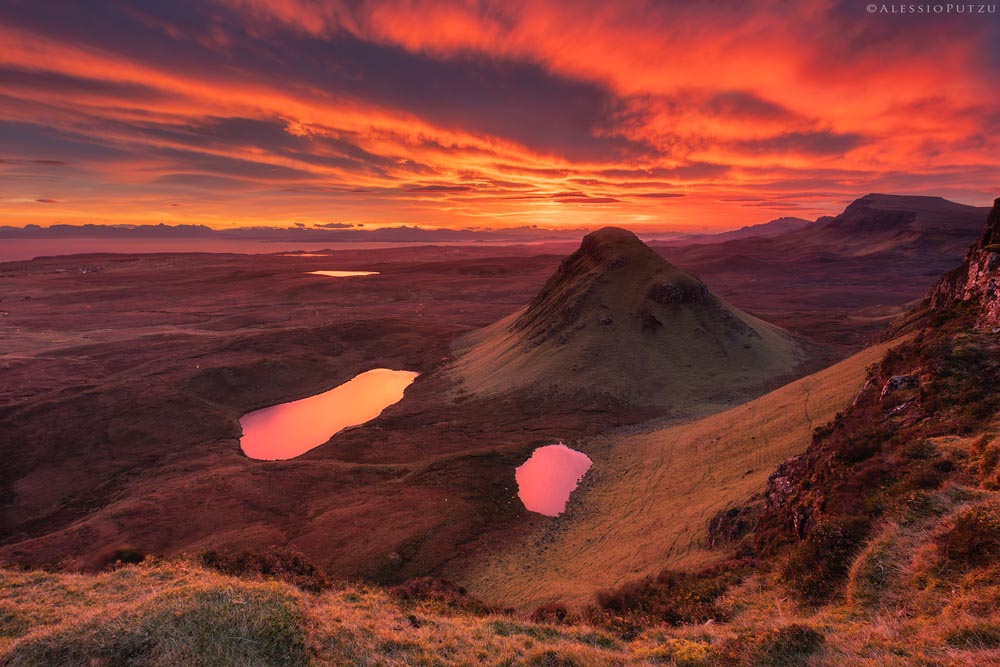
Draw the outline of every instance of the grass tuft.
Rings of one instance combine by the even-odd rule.
[[[938,548],[941,555],[951,564],[960,568],[970,566],[975,567],[984,566],[1000,560],[1000,503],[987,503],[974,506],[958,513],[949,529],[938,537]]]
[[[1000,648],[1000,624],[993,622],[979,622],[975,623],[969,623],[950,630],[944,636],[945,642],[951,647],[976,650],[983,649],[995,649]]]
[[[868,534],[870,523],[867,518],[858,516],[839,516],[820,521],[791,555],[785,567],[785,574],[792,585],[807,602],[817,604],[825,602],[838,592],[849,572],[854,558],[861,549]]]
[[[757,667],[797,667],[805,664],[809,657],[820,650],[824,641],[823,634],[811,627],[799,624],[794,624],[768,632],[758,642],[754,652],[753,664]]]
[[[131,666],[150,667],[240,665],[259,667],[308,665],[303,613],[294,594],[273,585],[249,583],[231,583],[224,586],[195,585],[154,595],[134,606],[121,609],[114,616],[96,615],[78,622],[69,621],[47,630],[30,634],[14,645],[3,662],[10,667],[46,665]]]
[[[283,581],[310,592],[317,592],[330,586],[330,581],[322,571],[298,552],[286,549],[273,548],[260,552],[246,551],[234,554],[215,551],[207,551],[201,555],[202,564],[221,573],[244,577],[258,577]]]

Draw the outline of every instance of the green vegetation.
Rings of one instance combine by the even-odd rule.
[[[977,622],[955,628],[946,633],[945,638],[948,645],[958,648],[987,649],[993,649],[1000,648],[1000,624],[987,622]]]
[[[809,451],[781,467],[782,488],[770,490],[770,509],[761,516],[753,542],[754,551],[769,562],[783,561],[781,572],[801,600],[810,604],[826,603],[846,593],[853,602],[873,605],[885,593],[894,593],[901,567],[897,552],[919,537],[935,536],[928,545],[942,566],[956,571],[992,565],[1000,556],[1000,512],[991,492],[996,490],[997,445],[995,420],[1000,406],[1000,341],[993,334],[972,329],[969,313],[959,309],[891,351],[872,369],[865,390],[829,425],[817,431]]]
[[[209,551],[202,554],[201,560],[203,565],[223,573],[246,577],[263,576],[287,582],[307,591],[316,592],[329,587],[330,583],[326,576],[313,564],[308,562],[302,555],[292,551],[280,549],[271,549],[262,553],[246,551],[236,554],[226,554],[214,551]]]
[[[812,627],[800,624],[794,624],[771,630],[760,636],[742,637],[728,645],[728,657],[732,659],[732,664],[752,665],[756,667],[795,667],[807,664],[808,657],[818,652],[823,644],[824,635]]]
[[[714,568],[695,574],[665,571],[656,577],[625,586],[613,592],[602,593],[597,596],[598,608],[610,619],[617,623],[626,618],[642,626],[660,623],[679,625],[724,620],[728,612],[716,603],[724,593],[742,580],[749,571],[749,563],[730,562],[724,568]]]

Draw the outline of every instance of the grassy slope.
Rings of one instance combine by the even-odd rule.
[[[596,592],[659,572],[664,566],[672,569],[699,568],[730,555],[720,550],[707,551],[704,546],[708,521],[719,511],[742,501],[751,494],[762,490],[769,475],[782,460],[806,450],[814,427],[826,424],[862,388],[867,367],[881,358],[893,342],[867,349],[823,371],[801,379],[746,404],[705,418],[636,435],[623,436],[581,446],[596,463],[573,498],[568,512],[555,520],[536,520],[517,544],[507,544],[464,572],[453,574],[475,594],[489,601],[516,601],[526,609],[557,600],[573,605],[587,604]]]
[[[760,393],[760,388],[802,372],[802,367],[827,352],[812,348],[785,331],[731,307],[726,320],[721,313],[683,309],[662,318],[667,322],[662,332],[652,334],[626,328],[630,317],[619,313],[617,321],[626,324],[603,326],[594,315],[566,344],[548,341],[535,346],[526,342],[522,333],[510,330],[524,309],[460,341],[456,349],[461,355],[452,368],[467,390],[479,394],[498,394],[530,388],[545,393],[583,392],[601,396],[608,395],[634,403],[668,406],[671,414],[683,414],[710,400],[741,400]],[[729,339],[716,332],[733,320],[738,320],[755,333],[752,346],[743,347],[747,338]],[[613,303],[625,300],[625,295],[613,294],[604,298]]]

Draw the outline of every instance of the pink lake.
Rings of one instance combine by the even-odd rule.
[[[273,406],[248,413],[240,419],[242,431],[240,446],[248,458],[262,460],[284,460],[293,458],[325,443],[334,435],[345,428],[362,424],[375,418],[386,408],[402,399],[405,390],[419,374],[414,372],[383,369],[376,369],[359,374],[347,382],[323,393],[299,400]]]
[[[561,444],[538,447],[529,459],[515,470],[515,476],[518,486],[518,495],[525,507],[530,511],[553,517],[565,511],[568,499],[592,464],[591,458],[580,452]]]

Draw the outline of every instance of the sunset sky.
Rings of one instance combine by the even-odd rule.
[[[869,192],[931,194],[983,206],[1000,192],[1000,13],[917,13],[869,12],[864,1],[489,1],[164,0],[159,2],[7,0],[0,4],[0,224],[199,223],[217,227],[330,223],[403,224],[448,227],[643,225],[649,229],[716,230],[757,223],[785,215],[811,218],[841,210],[845,202]]]

